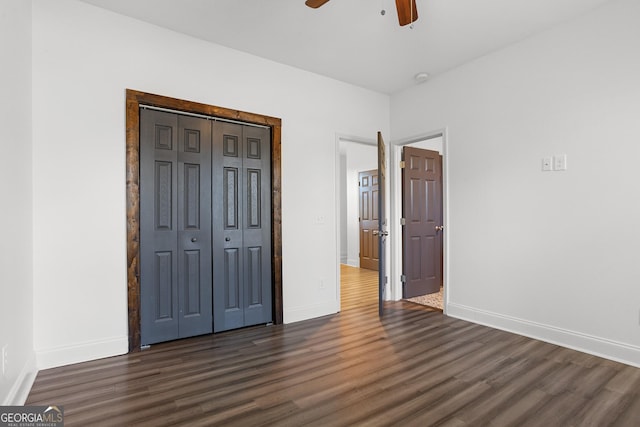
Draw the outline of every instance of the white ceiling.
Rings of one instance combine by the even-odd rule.
[[[413,28],[399,26],[393,0],[332,0],[319,9],[306,8],[303,0],[81,0],[88,3],[205,40],[383,93],[393,94],[415,84],[414,75],[421,71],[436,75],[572,18],[611,0],[416,0],[419,17]],[[383,8],[387,10],[384,16],[380,13]]]

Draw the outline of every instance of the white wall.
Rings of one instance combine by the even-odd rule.
[[[129,88],[194,101],[282,118],[283,295],[285,323],[337,312],[337,249],[335,132],[358,135],[375,135],[377,129],[389,134],[389,97],[175,33],[71,0],[35,1],[33,13],[33,65],[34,231],[35,347],[41,368],[127,352],[127,320],[125,224],[125,89]],[[327,218],[324,224],[314,224],[318,214]]]
[[[392,136],[395,141],[438,128],[447,128],[449,222],[446,236],[449,248],[448,314],[538,337],[640,366],[640,222],[640,169],[637,162],[640,157],[640,25],[640,1],[620,0],[554,29],[446,73],[425,84],[392,97]],[[568,154],[568,171],[541,172],[541,158],[556,154]]]
[[[443,140],[442,136],[438,136],[406,145],[411,147],[429,150],[436,151],[441,154],[443,153]]]
[[[0,198],[2,205],[0,212],[0,221],[3,225],[3,232],[0,241],[0,349],[6,346],[7,360],[5,377],[0,372],[0,405],[20,404],[24,402],[35,372],[35,362],[33,350],[32,203],[32,181],[31,90],[31,1],[5,0],[0,3],[0,56],[2,63],[0,70],[0,145],[2,152],[2,165],[0,169]]]

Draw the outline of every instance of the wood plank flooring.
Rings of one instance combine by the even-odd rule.
[[[640,369],[527,338],[444,316],[441,312],[406,301],[386,303],[386,315],[381,321],[377,315],[377,272],[342,267],[342,313],[282,326],[256,327],[157,345],[143,352],[47,370],[39,373],[26,404],[64,405],[66,426],[215,426],[387,426],[636,426],[640,425]]]

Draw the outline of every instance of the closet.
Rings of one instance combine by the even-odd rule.
[[[140,312],[142,345],[271,322],[272,318],[271,231],[270,128],[146,108],[140,108]]]

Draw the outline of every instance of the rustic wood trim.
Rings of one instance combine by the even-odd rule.
[[[140,348],[141,341],[140,334],[140,286],[139,279],[140,275],[139,264],[140,255],[139,250],[140,222],[139,159],[139,113],[138,102],[135,96],[127,91],[126,106],[126,196],[127,218],[127,283],[128,305],[129,352]]]
[[[281,124],[272,125],[272,217],[272,267],[273,281],[274,285],[273,290],[274,320],[276,324],[283,324],[282,277],[282,232],[281,191],[282,187],[281,176]]]
[[[281,119],[277,118],[163,96],[127,89],[126,94],[126,184],[127,226],[127,275],[128,299],[129,352],[139,351],[141,345],[140,328],[140,273],[139,266],[140,254],[139,250],[140,224],[139,153],[140,148],[139,131],[139,108],[141,104],[251,123],[270,126],[272,134],[272,259],[272,267],[274,323],[279,324],[283,323],[282,282],[281,173]]]

